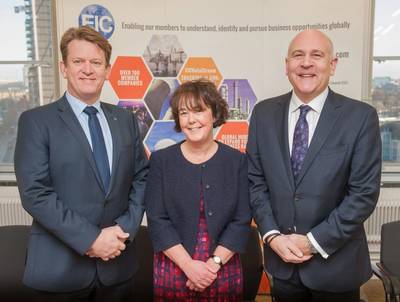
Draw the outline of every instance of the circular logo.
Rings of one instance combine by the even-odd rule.
[[[83,26],[87,25],[93,28],[100,33],[107,39],[109,39],[113,33],[115,28],[115,25],[113,17],[109,11],[104,7],[99,5],[93,4],[83,8],[79,16],[79,26]]]

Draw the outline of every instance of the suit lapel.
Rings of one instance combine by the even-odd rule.
[[[112,165],[111,178],[109,188],[109,190],[106,195],[110,194],[111,190],[114,186],[114,184],[116,177],[116,173],[119,159],[120,143],[121,139],[120,134],[120,129],[118,119],[112,107],[102,102],[101,104],[102,109],[106,117],[110,130],[112,138],[113,146],[113,154]]]
[[[290,185],[294,190],[294,180],[292,170],[291,168],[290,153],[288,141],[288,113],[291,96],[291,93],[287,93],[289,94],[284,95],[282,101],[278,104],[278,108],[276,111],[275,117],[275,121],[276,131],[278,139],[280,145],[281,153]]]
[[[315,157],[318,153],[325,142],[327,138],[338,118],[340,114],[340,110],[337,110],[341,105],[340,101],[336,100],[335,93],[330,90],[328,96],[326,100],[319,119],[312,139],[301,169],[300,173],[297,179],[296,186],[300,183],[307,171],[311,165]]]
[[[83,148],[83,152],[86,158],[87,158],[96,178],[98,183],[101,188],[103,188],[103,184],[100,177],[93,155],[90,145],[84,132],[79,122],[71,108],[65,96],[65,94],[58,102],[58,110],[60,118],[61,118],[77,140],[78,140],[79,145]]]

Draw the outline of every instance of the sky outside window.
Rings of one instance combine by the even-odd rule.
[[[3,42],[0,48],[0,61],[11,60],[27,60],[26,49],[25,24],[25,13],[21,12],[17,14],[13,11],[15,6],[24,6],[24,1],[18,0],[1,0],[0,5],[0,34]],[[19,66],[6,65],[2,67],[0,75],[0,83],[13,82],[23,80],[22,68]]]

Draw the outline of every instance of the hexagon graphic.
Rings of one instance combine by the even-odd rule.
[[[214,83],[218,88],[222,80],[222,76],[216,65],[211,57],[189,57],[187,61],[183,67],[180,74],[178,78],[181,84],[187,81],[202,79],[206,79]]]
[[[173,120],[172,113],[170,107],[170,103],[172,96],[174,92],[179,86],[179,82],[175,79],[154,79],[150,87],[145,96],[144,100],[147,106],[150,110],[154,118],[158,120]]]
[[[154,125],[150,130],[148,135],[145,140],[145,144],[150,152],[153,152],[162,149],[179,142],[185,138],[184,134],[176,132],[174,129],[174,125],[175,125],[173,121],[155,121]]]
[[[247,142],[248,138],[248,125],[247,121],[229,121],[221,126],[220,130],[216,136],[216,140],[217,140],[230,146],[237,149],[242,152],[245,152]]]
[[[110,75],[109,80],[119,99],[139,99],[143,98],[148,87],[152,80],[152,76],[147,67],[145,63],[141,57],[129,56],[118,56],[115,61],[112,67]]]
[[[149,43],[144,52],[143,56],[154,77],[176,77],[181,69],[183,64],[187,57],[187,56],[178,40],[177,35],[153,35],[151,38]]]
[[[219,90],[223,98],[227,101],[229,108],[229,120],[247,120],[257,100],[256,96],[247,79],[225,79],[221,85]]]
[[[132,111],[136,117],[139,128],[141,139],[143,141],[151,126],[153,122],[153,119],[143,101],[137,100],[120,100],[117,105],[128,110]]]

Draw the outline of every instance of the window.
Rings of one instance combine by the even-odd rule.
[[[376,0],[375,7],[374,51],[373,64],[373,73],[372,77],[371,94],[372,103],[377,109],[380,121],[382,144],[382,156],[384,163],[383,171],[390,173],[400,173],[400,38],[400,2],[397,0]],[[396,177],[398,182],[400,178]]]
[[[51,0],[1,0],[0,5],[0,16],[3,25],[0,30],[3,41],[7,41],[7,44],[0,48],[0,172],[13,172],[13,158],[17,128],[18,117],[23,111],[48,102],[54,98],[55,77],[53,63],[51,4]]]

